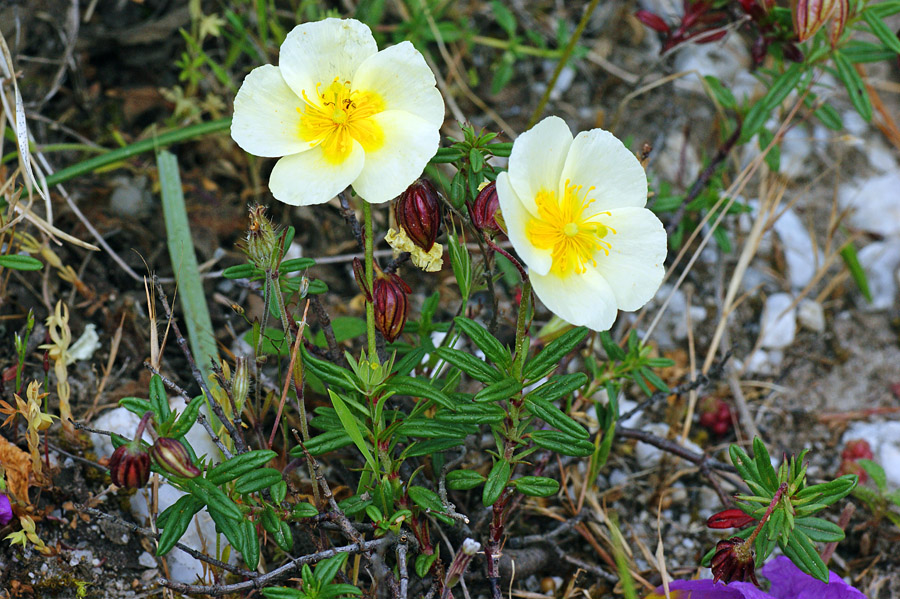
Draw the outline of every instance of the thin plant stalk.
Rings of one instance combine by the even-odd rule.
[[[366,282],[367,289],[373,290],[374,274],[373,237],[373,224],[371,206],[368,202],[363,202],[364,220],[365,233],[364,234],[364,249],[365,255],[364,259]],[[367,335],[369,355],[369,360],[377,360],[377,351],[375,331],[374,312],[374,303],[370,301],[366,303],[366,315]]]

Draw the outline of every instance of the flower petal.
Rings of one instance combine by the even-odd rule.
[[[445,111],[443,99],[436,87],[435,77],[422,56],[408,40],[394,46],[387,48],[368,58],[362,63],[352,78],[353,89],[377,93],[385,103],[385,110],[401,110],[417,115],[433,126],[438,128],[443,124]]]
[[[537,209],[534,198],[541,189],[558,193],[562,193],[560,177],[573,137],[566,123],[560,117],[552,116],[544,119],[532,128],[516,138],[509,160],[509,181],[526,208],[533,215],[537,216]]]
[[[508,173],[502,172],[498,175],[496,189],[501,212],[507,231],[508,236],[518,256],[529,268],[536,275],[547,275],[552,265],[552,253],[551,249],[542,250],[535,247],[528,238],[526,232],[526,225],[532,216],[512,187]]]
[[[264,65],[253,70],[248,74],[238,92],[234,102],[234,113],[231,129],[231,136],[241,148],[255,156],[274,157],[297,153],[308,149],[308,145],[300,139],[298,132],[300,116],[296,109],[302,103],[298,97],[285,82],[278,67],[270,65]]]
[[[608,257],[601,252],[595,256],[597,263],[596,271],[609,283],[620,310],[636,311],[653,297],[660,285],[665,272],[664,263],[667,251],[667,238],[662,224],[652,212],[646,209],[629,207],[612,210],[610,216],[602,219],[602,223],[615,230],[615,235],[611,232],[603,239],[611,245]]]
[[[416,115],[405,111],[386,111],[371,117],[380,127],[384,135],[383,145],[376,150],[366,152],[364,167],[352,183],[355,191],[369,203],[381,203],[389,201],[401,193],[420,176],[431,157],[436,153],[440,140],[439,132],[435,126]]]
[[[639,161],[617,138],[607,131],[599,128],[577,134],[571,146],[561,177],[563,183],[567,180],[586,189],[592,186],[596,189],[589,193],[589,197],[595,200],[589,209],[598,212],[626,206],[641,207],[645,206],[647,199],[647,181],[645,172]]]
[[[752,583],[731,583],[727,585],[714,582],[710,579],[701,579],[699,580],[676,580],[669,583],[670,595],[673,599],[773,599],[769,594],[757,588]],[[655,592],[649,595],[644,599],[661,599],[665,597],[663,587],[658,587]]]
[[[276,164],[270,176],[269,187],[275,198],[285,203],[296,206],[320,204],[328,201],[344,189],[356,178],[363,167],[365,156],[363,149],[355,140],[350,154],[341,164],[334,164],[326,159],[321,147],[316,147],[306,152],[283,157]]]
[[[343,19],[329,18],[321,21],[306,23],[296,26],[287,36],[280,50],[279,66],[286,82],[301,99],[304,90],[310,98],[314,98],[317,83],[321,83],[327,86],[337,77],[342,81],[350,81],[360,65],[368,58],[377,53],[377,45],[368,26],[354,19]]]
[[[770,596],[777,599],[864,599],[865,595],[857,589],[846,583],[834,571],[829,571],[829,582],[826,584],[802,572],[786,556],[778,556],[766,564],[759,572],[771,582]]]
[[[534,291],[549,310],[571,324],[582,325],[597,331],[608,330],[615,321],[617,314],[616,299],[608,283],[594,270],[590,270],[580,275],[570,275],[562,278],[551,272],[545,275],[540,275],[533,271],[529,274]]]

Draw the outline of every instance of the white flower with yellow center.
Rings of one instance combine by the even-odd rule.
[[[519,256],[527,266],[534,291],[548,309],[570,323],[600,331],[609,329],[615,321],[618,309],[636,311],[653,297],[663,278],[667,244],[665,231],[659,219],[644,207],[647,199],[647,179],[637,158],[612,133],[599,129],[583,132],[574,138],[565,122],[557,117],[548,117],[515,140],[506,173],[501,173],[497,179],[498,198],[510,241]]]
[[[432,73],[421,55],[408,40],[379,52],[369,27],[355,20],[328,19],[296,26],[281,44],[279,66],[265,65],[248,74],[235,99],[231,135],[240,147],[253,155],[279,158],[270,176],[269,187],[276,199],[294,206],[325,203],[349,185],[370,204],[389,201],[409,186],[420,174],[439,146],[439,131],[444,119],[444,104]]]

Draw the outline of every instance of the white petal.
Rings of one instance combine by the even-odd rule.
[[[587,196],[595,200],[590,209],[598,212],[626,206],[643,207],[647,199],[647,179],[643,168],[635,156],[617,138],[607,131],[600,129],[594,129],[577,135],[570,149],[561,177],[563,181],[570,180],[572,184],[596,188]]]
[[[661,284],[665,271],[664,263],[667,251],[667,239],[663,225],[654,213],[647,209],[630,207],[611,210],[612,216],[604,218],[602,222],[616,230],[616,234],[609,234],[603,239],[611,244],[609,257],[601,253],[596,256],[597,264],[596,271],[609,283],[620,309],[630,311],[638,310],[653,297]]]
[[[560,177],[573,137],[566,123],[559,117],[552,116],[544,119],[528,131],[519,136],[514,142],[508,168],[510,182],[521,200],[531,214],[538,215],[534,199],[539,191],[544,190],[560,193]]]
[[[377,45],[368,26],[353,19],[328,19],[298,25],[288,34],[280,50],[279,64],[285,81],[301,99],[304,90],[310,98],[315,98],[316,84],[321,83],[327,86],[337,77],[342,81],[350,81],[358,68],[366,59],[377,53]]]
[[[377,93],[385,103],[385,110],[401,110],[417,115],[437,128],[443,124],[445,111],[443,99],[436,87],[435,77],[422,56],[408,40],[383,50],[372,56],[362,63],[352,78],[353,90],[371,91]]]
[[[290,205],[312,205],[326,202],[345,189],[356,178],[363,167],[365,157],[364,152],[359,143],[354,141],[351,153],[342,163],[336,165],[326,160],[321,147],[316,147],[306,152],[283,157],[276,164],[270,176],[269,187],[275,198]]]
[[[309,146],[299,138],[299,127],[300,115],[296,110],[301,104],[300,99],[283,80],[279,68],[271,65],[264,65],[253,70],[248,74],[238,92],[234,102],[234,113],[231,129],[231,136],[241,148],[255,156],[276,157],[305,151]]]
[[[372,117],[380,126],[384,135],[384,143],[378,150],[366,152],[364,167],[352,183],[355,191],[369,203],[381,203],[391,200],[402,192],[420,176],[431,157],[436,153],[440,141],[437,126],[413,114],[403,111],[385,111]]]
[[[608,330],[615,321],[617,314],[616,300],[610,285],[595,271],[589,270],[581,275],[571,275],[561,278],[552,273],[543,276],[531,271],[530,276],[534,291],[547,308],[571,324],[587,327],[597,331]]]
[[[526,225],[532,216],[512,187],[507,173],[501,172],[498,176],[496,186],[502,217],[507,228],[507,234],[518,256],[529,268],[533,274],[544,275],[548,273],[552,265],[552,251],[548,249],[544,250],[536,248],[530,241],[526,234]]]

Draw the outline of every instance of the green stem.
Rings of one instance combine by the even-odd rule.
[[[226,130],[231,126],[231,117],[203,123],[163,133],[75,164],[60,170],[46,177],[47,186],[51,186],[115,163],[139,154],[164,147],[179,142]]]
[[[530,311],[531,290],[532,290],[530,278],[526,277],[523,282],[520,305],[517,319],[515,347],[516,353],[515,358],[513,375],[517,378],[521,376],[526,356],[527,356],[529,345],[529,337],[527,333],[528,316]]]
[[[474,35],[469,39],[473,42],[485,46],[505,50],[513,50],[515,53],[551,59],[559,57],[563,51],[559,50],[551,50],[516,44],[508,40],[503,40],[486,36]]]
[[[566,65],[590,18],[595,9],[598,4],[599,0],[591,0],[572,36],[563,51],[555,70],[539,103],[531,117],[528,124],[529,129],[537,122],[544,110],[562,70]]]
[[[364,261],[365,267],[366,284],[368,289],[374,291],[373,283],[374,275],[373,232],[373,226],[371,206],[368,202],[363,201],[364,221],[364,247],[365,257]],[[377,354],[374,317],[374,306],[373,302],[366,302],[366,317],[369,358],[370,362],[377,362],[378,358]]]

